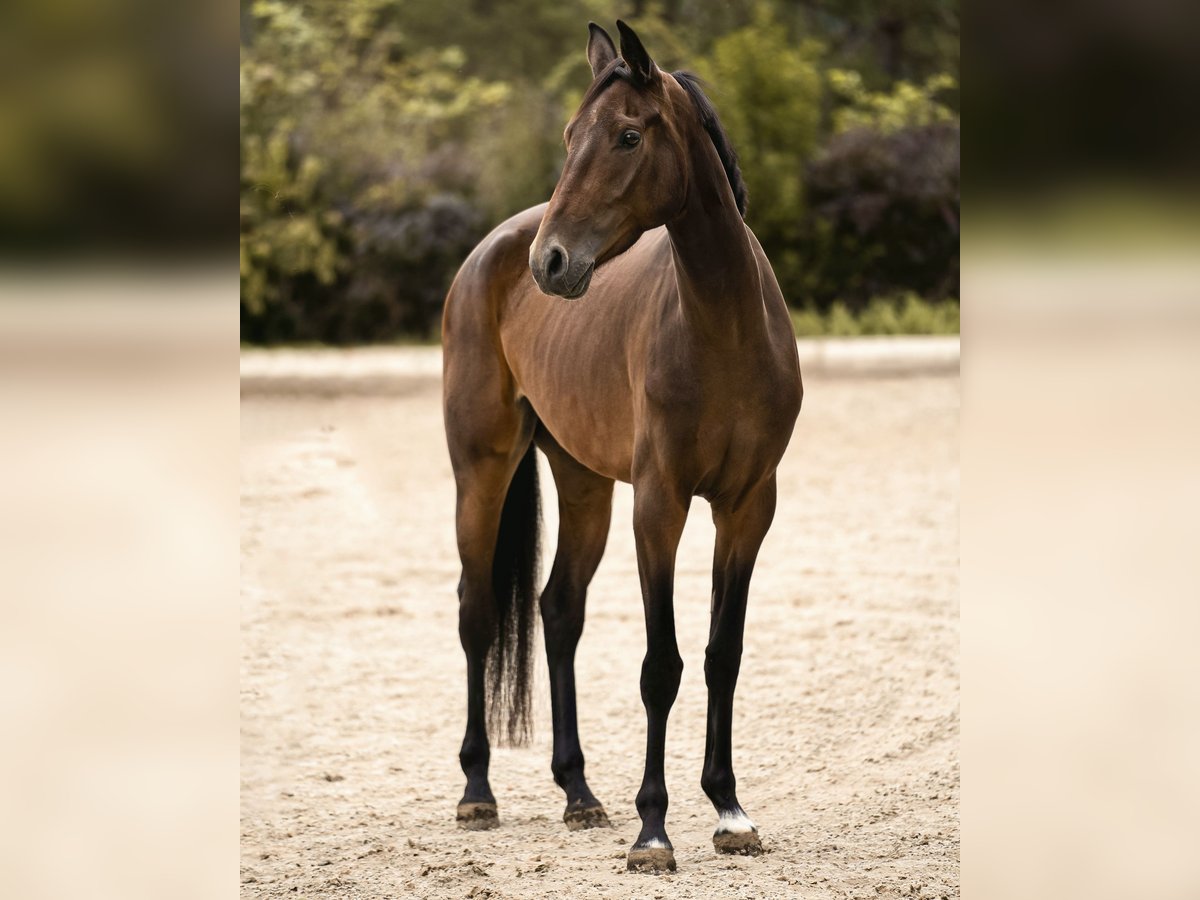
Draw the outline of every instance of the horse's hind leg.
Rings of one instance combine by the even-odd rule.
[[[609,826],[604,808],[588,788],[584,774],[584,760],[577,729],[574,657],[584,624],[587,588],[603,554],[610,523],[613,481],[589,471],[563,451],[543,428],[538,431],[537,442],[549,459],[558,492],[560,521],[557,551],[551,573],[540,600],[550,678],[554,744],[551,765],[554,780],[566,793],[565,823],[570,830]]]
[[[749,583],[759,548],[773,518],[776,497],[775,480],[773,476],[757,490],[730,507],[715,506],[713,513],[717,533],[714,559],[712,607],[709,642],[705,653],[705,672],[709,695],[706,748],[701,785],[718,812],[718,824],[713,839],[717,852],[756,855],[762,851],[757,829],[738,802],[731,756],[731,735],[734,694],[740,667]]]
[[[486,695],[485,680],[488,654],[497,628],[497,611],[493,593],[492,564],[497,532],[506,490],[513,468],[506,458],[491,458],[472,465],[467,473],[459,477],[459,496],[457,520],[458,539],[463,568],[459,586],[459,636],[466,658],[468,697],[468,715],[464,739],[459,754],[461,766],[467,780],[465,791],[457,809],[457,820],[460,826],[472,830],[492,828],[498,824],[496,803],[488,781],[490,750],[486,724]]]
[[[456,529],[462,572],[459,588],[459,636],[467,661],[468,717],[459,759],[467,781],[456,815],[459,826],[472,830],[492,828],[498,824],[497,806],[488,781],[490,750],[487,728],[486,668],[500,625],[493,570],[501,519],[512,478],[529,447],[534,420],[516,405],[473,416],[447,416],[447,429],[457,487]]]

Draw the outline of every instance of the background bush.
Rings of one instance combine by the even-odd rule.
[[[704,78],[741,157],[750,192],[749,221],[770,257],[800,327],[871,334],[956,328],[958,285],[958,10],[942,0],[813,0],[809,2],[685,0],[629,3],[448,0],[243,0],[241,86],[241,308],[243,339],[255,343],[323,341],[337,344],[436,336],[444,292],[471,247],[499,221],[550,196],[562,162],[561,131],[591,78],[583,52],[589,18],[610,27],[618,16],[632,21],[660,66],[695,70]]]

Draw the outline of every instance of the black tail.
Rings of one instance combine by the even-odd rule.
[[[507,493],[500,522],[493,565],[493,582],[498,624],[496,635],[487,658],[488,699],[487,712],[489,733],[497,743],[517,746],[527,743],[532,730],[531,685],[541,525],[536,451],[532,443],[516,470]]]

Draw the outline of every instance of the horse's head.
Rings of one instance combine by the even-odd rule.
[[[617,22],[621,39],[620,57],[608,33],[591,23],[587,54],[595,79],[563,134],[568,156],[530,252],[530,267],[537,284],[546,293],[573,299],[586,293],[595,267],[630,248],[644,231],[666,223],[680,213],[687,193],[687,132],[690,99],[674,78],[658,69],[633,31],[622,22]]]

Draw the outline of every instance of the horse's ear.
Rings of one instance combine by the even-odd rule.
[[[593,22],[589,22],[589,40],[587,50],[587,55],[594,78],[610,64],[615,60],[617,55],[615,46],[609,34],[600,26]]]
[[[621,55],[628,66],[636,84],[643,86],[649,85],[659,78],[659,71],[635,33],[629,26],[619,19],[617,25],[620,36],[621,50]]]

